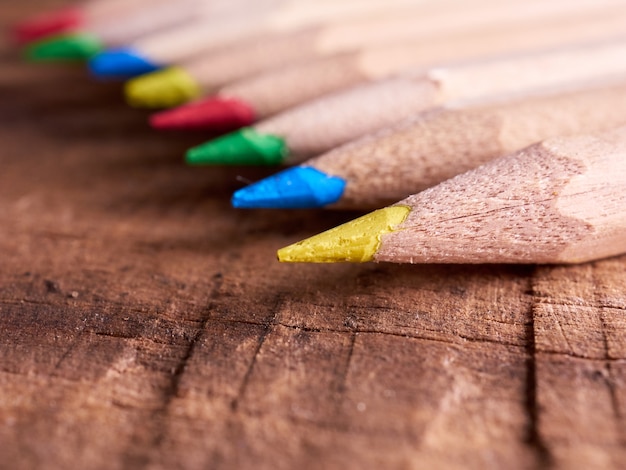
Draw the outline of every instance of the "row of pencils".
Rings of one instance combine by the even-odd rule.
[[[363,217],[278,251],[279,260],[291,262],[381,261],[407,263],[577,263],[626,253],[626,0],[92,0],[78,6],[42,14],[15,26],[15,39],[24,45],[27,58],[37,61],[85,61],[94,77],[126,80],[126,100],[133,106],[159,109],[149,121],[158,130],[205,130],[207,135],[224,134],[188,151],[186,160],[189,165],[290,165],[287,169],[236,192],[231,201],[236,208],[328,208],[377,209]]]

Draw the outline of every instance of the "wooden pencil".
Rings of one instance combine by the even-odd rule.
[[[153,117],[153,123],[160,128],[224,129],[225,124],[247,125],[316,98],[370,81],[388,77],[412,67],[426,67],[505,54],[510,54],[600,40],[623,35],[626,22],[626,8],[620,6],[600,9],[595,13],[580,14],[575,12],[564,14],[561,20],[537,21],[532,26],[518,25],[485,27],[480,33],[462,32],[432,39],[426,43],[420,40],[400,45],[389,45],[366,47],[362,51],[344,53],[270,70],[222,87],[216,95],[205,100]],[[246,121],[241,119],[241,109],[247,109],[245,116],[253,117]]]
[[[26,43],[41,39],[47,36],[71,32],[78,30],[97,35],[102,33],[106,34],[106,27],[113,19],[122,17],[130,12],[134,12],[139,8],[146,6],[149,0],[92,0],[80,4],[51,11],[46,11],[18,23],[12,30],[13,37],[19,43]],[[170,3],[172,0],[166,0],[157,3]]]
[[[497,159],[393,205],[278,251],[279,260],[289,262],[364,262],[368,261],[406,263],[578,263],[626,253],[626,126],[603,133],[550,139]]]
[[[190,22],[199,15],[212,15],[231,10],[237,5],[243,4],[243,0],[153,0],[111,0],[85,3],[76,7],[70,7],[47,13],[21,23],[14,28],[14,34],[22,43],[55,34],[80,32],[95,38],[105,47],[119,46],[143,36]]]
[[[331,0],[306,1],[294,0],[268,0],[260,2],[246,2],[243,6],[221,15],[199,15],[195,21],[189,22],[183,26],[138,39],[127,45],[123,50],[104,51],[93,58],[90,62],[90,69],[98,77],[129,77],[153,71],[166,66],[176,64],[207,51],[214,50],[257,35],[285,32],[331,20],[336,20],[387,9],[391,6],[407,5],[419,0],[346,0],[339,2]],[[132,66],[134,60],[153,66],[145,69]]]
[[[377,13],[311,27],[293,32],[264,35],[240,41],[228,47],[204,53],[178,64],[175,69],[153,72],[130,81],[126,88],[127,100],[135,106],[152,107],[171,107],[213,92],[218,88],[232,82],[279,66],[361,49],[368,46],[400,43],[419,39],[426,41],[452,33],[457,34],[462,31],[480,31],[495,24],[518,23],[531,24],[541,18],[563,15],[564,11],[595,11],[603,5],[589,0],[566,1],[562,0],[539,1],[531,0],[526,2],[494,0],[473,0],[456,4],[452,9],[449,3],[426,3],[393,9],[388,12]],[[192,86],[180,87],[181,80]],[[613,4],[615,0],[608,0],[604,6]]]
[[[501,94],[531,91],[538,87],[555,87],[615,74],[626,74],[626,40],[550,51],[452,66],[420,70],[401,76],[368,84],[310,102],[267,119],[257,124],[191,149],[188,154],[188,162],[195,164],[293,164],[390,125],[426,109],[451,101],[473,99]]]
[[[34,61],[86,60],[108,48],[118,48],[134,41],[172,29],[182,28],[199,17],[222,17],[228,13],[232,14],[242,7],[247,0],[158,0],[151,2],[144,0],[136,0],[125,2],[117,0],[110,3],[97,3],[98,8],[94,11],[86,11],[70,9],[55,13],[18,27],[16,31],[17,36],[36,35],[38,31],[56,29],[59,34],[28,45],[26,57]],[[129,57],[118,52],[118,60],[126,59],[122,64],[133,64]],[[260,0],[260,5],[264,2],[275,0]]]
[[[495,158],[550,137],[600,131],[626,124],[626,75],[620,83],[593,87],[564,93],[549,93],[529,98],[514,98],[493,104],[461,107],[441,108],[425,112],[382,131],[345,145],[237,191],[232,200],[234,206],[240,208],[307,208],[320,207],[360,209],[381,207],[433,186],[443,181]]]

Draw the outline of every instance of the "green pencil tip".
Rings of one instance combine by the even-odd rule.
[[[71,35],[60,35],[37,42],[27,47],[25,51],[26,58],[32,61],[38,62],[47,61],[85,61],[103,49],[103,47],[99,40],[95,37],[83,34],[73,34]]]
[[[274,135],[262,134],[251,128],[244,128],[191,149],[187,152],[186,159],[187,163],[193,165],[277,165],[283,162],[288,153],[287,147],[283,139]]]

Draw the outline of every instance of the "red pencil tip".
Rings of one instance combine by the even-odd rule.
[[[150,121],[151,126],[156,129],[166,130],[208,130],[222,132],[232,131],[251,124],[255,121],[255,113],[250,105],[240,100],[233,98],[218,98],[214,97],[192,103],[170,110],[157,113],[151,116]]]
[[[52,35],[72,31],[80,27],[83,22],[83,16],[81,10],[77,8],[66,8],[64,9],[42,14],[20,23],[13,28],[13,33],[15,40],[19,43],[28,43]]]

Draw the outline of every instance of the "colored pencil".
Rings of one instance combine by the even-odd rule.
[[[278,260],[288,262],[344,262],[450,263],[578,263],[626,253],[626,126],[604,133],[549,139],[512,154],[494,160],[390,206],[278,251]]]
[[[345,145],[237,191],[232,200],[234,206],[240,208],[379,208],[423,190],[495,158],[550,137],[600,131],[626,124],[626,75],[618,84],[603,85],[564,93],[543,93],[533,97],[501,99],[496,103],[434,109],[418,115],[381,131]]]
[[[249,127],[194,148],[187,153],[187,161],[192,164],[258,164],[273,165],[283,163],[293,164],[390,125],[426,109],[455,100],[466,100],[508,93],[519,93],[541,87],[555,87],[615,74],[626,74],[626,40],[603,43],[446,67],[423,70],[353,88],[345,92],[322,98],[287,111]]]
[[[226,0],[156,0],[151,2],[147,0],[112,0],[86,3],[83,7],[71,8],[49,13],[25,22],[17,26],[14,35],[22,42],[31,42],[36,39],[40,41],[30,44],[26,56],[35,61],[51,60],[86,59],[108,47],[118,47],[158,31],[186,24],[199,15],[215,15],[224,10],[231,10],[244,0],[234,0],[230,2]]]
[[[326,21],[352,17],[360,14],[364,15],[394,7],[411,4],[417,0],[346,0],[339,2],[331,0],[306,1],[296,0],[271,0],[267,2],[247,2],[244,9],[240,8],[232,14],[213,16],[203,15],[182,27],[165,31],[160,34],[151,35],[132,42],[122,49],[102,52],[91,59],[89,64],[92,72],[98,77],[132,77],[157,70],[169,65],[174,65],[208,51],[227,46],[242,40],[260,35],[292,31]]]
[[[130,81],[126,89],[127,100],[134,106],[151,107],[171,107],[213,92],[218,88],[232,82],[279,66],[356,50],[370,46],[419,40],[429,41],[439,36],[466,31],[478,31],[495,24],[522,23],[530,24],[537,19],[563,15],[564,11],[594,11],[603,6],[596,1],[584,0],[517,1],[487,0],[472,0],[456,4],[454,9],[447,3],[425,3],[414,6],[392,9],[388,12],[378,13],[312,27],[294,32],[262,36],[240,41],[230,47],[206,53],[181,63],[173,70],[153,72]],[[607,0],[604,4],[612,5],[616,0]],[[190,83],[188,87],[180,87],[181,82]]]
[[[29,49],[29,57],[35,60],[64,60],[87,40],[99,45],[94,57],[84,57],[88,59],[103,56],[92,65],[95,75],[106,76],[107,67],[116,67],[123,71],[125,68],[134,71],[149,71],[158,70],[158,66],[127,48],[128,44],[150,42],[157,38],[175,38],[181,36],[189,29],[205,24],[209,27],[231,21],[242,15],[253,15],[264,9],[268,9],[274,4],[281,1],[285,3],[291,0],[261,0],[252,3],[247,0],[182,0],[178,2],[171,0],[162,0],[155,5],[147,5],[113,17],[102,25],[94,32],[56,36],[32,45]]]
[[[246,125],[319,97],[366,82],[390,76],[412,67],[427,67],[463,60],[472,60],[500,54],[523,52],[609,38],[624,34],[624,25],[626,21],[626,7],[604,8],[596,14],[565,14],[561,21],[535,22],[532,27],[525,25],[486,28],[478,34],[470,33],[457,33],[425,42],[419,41],[402,45],[390,45],[367,47],[360,51],[290,65],[262,73],[222,87],[215,96],[183,107],[156,115],[152,121],[156,127],[163,128],[222,130],[229,124]],[[240,109],[247,109],[246,115],[251,117],[250,121],[240,121]]]
[[[119,17],[146,5],[146,0],[91,0],[91,1],[51,11],[46,11],[18,23],[12,30],[12,35],[17,42],[23,44],[38,40],[51,35],[80,31],[89,31],[96,36],[114,18]]]

